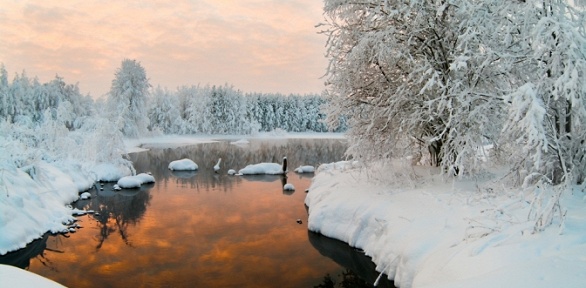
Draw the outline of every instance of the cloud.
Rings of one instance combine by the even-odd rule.
[[[38,75],[41,81],[48,81],[58,74],[70,83],[79,82],[82,92],[87,91],[96,97],[108,91],[114,74],[123,59],[129,58],[138,60],[145,68],[152,84],[174,88],[181,85],[202,84],[234,84],[236,88],[246,91],[293,93],[319,93],[322,89],[322,81],[318,79],[325,71],[326,60],[323,56],[325,39],[318,34],[314,25],[321,21],[321,2],[312,0],[285,1],[281,0],[254,0],[240,1],[222,0],[164,1],[79,1],[74,4],[54,1],[18,1],[7,3],[1,9],[0,30],[3,40],[0,46],[0,61],[4,63],[9,72],[15,73],[25,69],[30,76]]]

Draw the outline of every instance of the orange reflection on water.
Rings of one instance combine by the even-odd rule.
[[[46,258],[51,260],[48,267],[34,261],[29,269],[71,287],[92,287],[99,286],[126,287],[130,286],[149,287],[171,286],[176,287],[303,287],[317,285],[327,271],[339,271],[339,266],[315,251],[308,242],[306,226],[297,224],[295,219],[301,219],[305,222],[307,214],[303,205],[304,191],[309,185],[309,180],[291,175],[288,180],[296,186],[298,191],[291,195],[283,195],[279,178],[272,182],[257,182],[239,178],[229,179],[238,182],[237,188],[229,191],[218,189],[198,189],[192,185],[173,185],[167,180],[165,187],[156,185],[149,190],[140,192],[149,194],[142,203],[116,195],[107,201],[109,215],[81,217],[83,228],[69,238],[47,243],[48,247],[63,250],[64,254],[47,252]],[[137,217],[115,207],[132,208],[136,205],[145,205],[144,214]]]
[[[337,155],[325,157],[321,151],[332,151],[333,143],[326,143],[324,147],[309,147],[305,142],[291,143],[286,147],[261,145],[250,152],[233,145],[210,144],[211,146],[199,145],[184,149],[153,150],[148,153],[136,154],[133,160],[138,171],[151,171],[157,180],[156,184],[143,186],[140,190],[128,190],[113,192],[110,184],[105,185],[104,190],[92,191],[93,198],[77,204],[100,213],[80,217],[80,224],[85,227],[67,239],[63,236],[49,237],[44,255],[31,261],[29,270],[71,287],[310,287],[321,283],[327,273],[334,276],[344,270],[337,264],[320,254],[308,240],[306,221],[307,213],[304,206],[305,190],[310,184],[311,178],[298,176],[291,171],[287,179],[276,176],[253,176],[239,177],[213,173],[211,166],[222,156],[223,168],[241,167],[245,164],[279,160],[284,154],[289,157],[291,167],[304,164],[315,164],[341,158],[345,145]],[[179,173],[167,171],[168,159],[179,159],[188,157],[200,164],[200,171]],[[296,187],[295,193],[283,193],[282,186],[288,182]],[[297,224],[296,219],[302,219],[303,225]],[[308,163],[308,158],[317,163]]]

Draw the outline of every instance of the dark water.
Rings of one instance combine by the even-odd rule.
[[[24,268],[70,287],[371,287],[378,275],[369,257],[341,242],[309,232],[306,225],[307,212],[303,203],[313,175],[300,175],[289,171],[287,178],[279,176],[230,176],[225,173],[230,167],[237,170],[251,163],[270,162],[280,163],[283,156],[288,156],[290,171],[300,165],[316,165],[341,160],[347,145],[339,140],[274,140],[253,142],[245,146],[232,145],[227,142],[212,143],[172,149],[156,149],[130,155],[138,172],[151,172],[158,182],[137,189],[114,192],[110,182],[91,190],[92,199],[75,202],[75,207],[97,211],[94,215],[79,216],[79,223],[83,228],[70,235],[47,235],[22,250],[0,257],[0,262]],[[167,168],[169,162],[181,158],[192,158],[199,166],[198,172],[171,172]],[[222,169],[218,175],[212,171],[218,157],[222,157]],[[293,193],[282,190],[283,183],[291,183],[297,188]],[[381,281],[378,287],[393,287],[389,281]]]

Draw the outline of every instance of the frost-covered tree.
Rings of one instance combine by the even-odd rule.
[[[135,60],[126,59],[122,61],[121,67],[115,72],[115,78],[112,82],[111,88],[108,94],[108,105],[112,119],[116,119],[115,121],[120,130],[125,136],[136,137],[143,135],[147,132],[148,121],[147,110],[147,101],[150,85],[144,68]]]
[[[179,109],[183,110],[183,117],[185,121],[184,132],[188,134],[205,133],[209,130],[209,124],[206,118],[208,106],[208,96],[211,88],[208,86],[203,87],[195,86],[183,87],[179,89],[178,94],[181,108]]]
[[[179,133],[183,125],[178,106],[179,108],[178,98],[172,95],[171,92],[158,86],[153,92],[149,104],[148,114],[150,121],[151,130],[157,129],[166,134]]]
[[[446,148],[451,142],[448,137],[451,132],[450,121],[456,98],[450,88],[455,86],[452,68],[458,67],[457,58],[459,15],[457,7],[448,1],[417,0],[408,2],[398,1],[325,1],[325,12],[329,18],[324,32],[328,37],[328,55],[330,59],[328,74],[328,93],[331,104],[328,113],[330,124],[336,125],[339,120],[338,116],[344,113],[351,115],[351,128],[348,134],[354,144],[349,152],[357,158],[378,159],[391,156],[394,152],[409,153],[415,150],[418,144],[429,147],[434,165],[454,165],[454,155],[448,155],[453,159],[442,161],[452,149]]]
[[[212,86],[205,102],[207,102],[204,116],[208,125],[205,133],[216,134],[229,134],[233,133],[240,134],[247,134],[251,132],[254,125],[251,123],[251,119],[247,119],[246,104],[246,100],[240,91],[236,90],[231,86],[227,84],[223,86]]]
[[[515,161],[515,167],[521,182],[527,184],[539,180],[554,184],[565,182],[583,183],[586,169],[586,147],[584,142],[586,138],[586,81],[586,37],[584,12],[562,0],[549,0],[545,1],[524,1],[509,13],[516,23],[517,35],[511,39],[515,54],[522,56],[517,58],[518,72],[516,79],[520,86],[507,97],[509,115],[503,132],[510,140]]]
[[[514,145],[507,151],[525,151],[517,157],[530,159],[522,162],[524,168],[541,166],[541,176],[550,172],[551,179],[559,178],[554,171],[567,171],[569,162],[576,166],[582,165],[581,125],[584,89],[583,81],[575,81],[584,75],[584,28],[582,14],[563,1],[508,1],[496,0],[459,2],[422,0],[408,1],[326,1],[325,10],[327,17],[324,32],[328,37],[328,55],[330,59],[328,74],[328,121],[332,126],[339,123],[338,115],[349,115],[351,146],[349,153],[358,158],[371,159],[430,151],[431,164],[462,171],[473,172],[482,166],[476,155],[484,143],[505,144],[508,139],[522,139],[518,144],[531,143],[520,147]],[[546,149],[549,159],[541,163]],[[557,167],[546,168],[544,162]],[[570,131],[578,136],[567,136]],[[529,107],[541,108],[540,112]]]

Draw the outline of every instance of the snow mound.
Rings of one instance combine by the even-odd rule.
[[[144,173],[143,173],[133,176],[126,176],[120,179],[119,179],[117,183],[118,187],[126,189],[135,188],[139,188],[142,184],[149,183],[154,183],[155,181],[154,177],[151,175]]]
[[[196,163],[189,159],[185,158],[186,159],[177,160],[173,161],[169,164],[168,169],[173,171],[180,170],[198,170],[198,166]]]
[[[85,200],[91,198],[91,194],[89,192],[85,192],[81,194],[80,197],[81,200]]]
[[[139,177],[133,176],[127,176],[120,178],[117,183],[117,185],[121,188],[125,189],[134,188],[138,188],[142,185],[142,181]]]
[[[145,173],[141,173],[135,176],[135,177],[139,178],[142,182],[143,184],[148,183],[153,183],[155,182],[155,178],[150,174]]]
[[[283,188],[284,191],[295,191],[295,188],[293,184],[289,183],[288,183],[284,185]]]
[[[257,163],[259,164],[254,164],[248,165],[244,168],[240,170],[239,170],[238,174],[247,175],[259,175],[264,174],[275,175],[284,174],[281,164],[273,163]]]
[[[306,173],[313,173],[315,172],[315,168],[314,166],[306,165],[304,166],[300,166],[294,170],[297,173],[301,173],[299,174]]]

